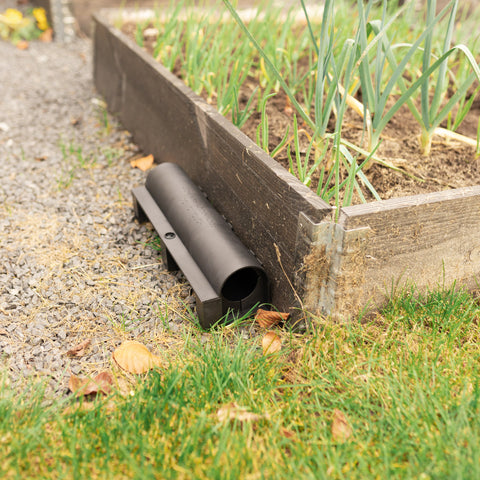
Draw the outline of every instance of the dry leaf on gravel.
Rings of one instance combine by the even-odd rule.
[[[331,430],[333,440],[339,443],[344,443],[352,435],[353,431],[351,426],[349,423],[347,418],[343,412],[337,409],[334,409]]]
[[[41,42],[48,43],[52,42],[53,38],[53,29],[49,28],[43,32],[42,33],[39,37],[39,39]]]
[[[86,377],[80,377],[72,375],[69,380],[68,387],[72,393],[74,393],[78,396],[102,393],[107,395],[110,392],[113,381],[112,373],[104,371],[97,375],[93,379]]]
[[[69,356],[80,357],[84,355],[87,349],[91,342],[91,341],[92,340],[88,339],[84,341],[68,350],[65,354]]]
[[[269,328],[281,322],[282,321],[286,321],[291,315],[288,313],[274,311],[270,311],[262,309],[258,309],[255,316],[255,319],[259,325],[263,328]]]
[[[17,48],[21,50],[25,50],[28,49],[29,45],[28,41],[24,40],[20,40],[16,45]]]
[[[281,340],[279,336],[273,332],[267,332],[262,340],[263,355],[272,354],[281,351]]]
[[[130,161],[131,166],[134,168],[138,168],[143,171],[146,171],[152,167],[154,162],[154,158],[152,154],[150,154],[150,155]]]
[[[123,369],[134,374],[142,374],[155,367],[162,367],[162,362],[160,357],[152,354],[146,346],[136,341],[124,341],[113,353],[113,357],[117,364]]]
[[[253,413],[248,411],[247,407],[242,407],[234,402],[232,402],[220,408],[217,412],[217,417],[219,421],[223,422],[228,421],[232,421],[236,420],[240,422],[257,422],[263,419],[268,419],[268,415],[262,415]]]

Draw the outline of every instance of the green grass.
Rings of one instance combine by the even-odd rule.
[[[280,354],[263,357],[258,336],[246,341],[239,323],[210,333],[206,342],[193,326],[186,332],[166,367],[138,379],[129,393],[82,404],[70,398],[47,403],[40,388],[33,386],[20,396],[4,384],[0,396],[0,478],[160,478],[165,479],[312,478],[391,478],[395,479],[478,478],[480,474],[480,388],[479,383],[480,355],[478,317],[480,308],[475,297],[453,287],[420,294],[413,289],[402,291],[381,314],[364,321],[339,326],[322,319],[312,319],[311,331],[302,335],[279,329],[284,345]],[[258,422],[220,421],[217,416],[218,409],[232,402],[262,417]],[[354,433],[344,444],[334,440],[331,431],[333,409],[344,411]]]
[[[58,190],[68,188],[72,183],[79,170],[84,169],[88,169],[95,165],[97,160],[95,156],[91,154],[85,154],[81,145],[73,141],[66,143],[62,140],[59,140],[59,146],[62,157],[62,166],[60,175],[56,178]]]

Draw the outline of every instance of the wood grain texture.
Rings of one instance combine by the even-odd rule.
[[[339,222],[346,232],[361,228],[368,228],[368,238],[363,247],[363,268],[345,262],[341,274],[342,279],[350,278],[357,282],[357,287],[353,289],[352,294],[362,299],[361,304],[366,305],[369,301],[373,305],[381,304],[391,292],[408,283],[414,283],[418,288],[434,287],[441,284],[449,285],[455,281],[469,288],[475,288],[480,277],[480,187],[468,187],[460,189],[395,199],[350,207],[342,209]],[[345,241],[344,249],[353,248],[353,241]]]

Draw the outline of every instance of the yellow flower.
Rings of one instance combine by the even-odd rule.
[[[10,8],[9,8],[5,11],[5,15],[11,22],[21,23],[21,22],[23,18],[23,14],[18,10]]]
[[[9,27],[13,29],[19,28],[24,22],[23,16],[21,12],[15,9],[10,8],[5,11],[3,15],[0,13],[0,22],[4,23]]]
[[[38,28],[43,31],[47,30],[49,27],[48,21],[47,19],[45,10],[42,8],[34,8],[33,11],[33,15],[36,19]]]

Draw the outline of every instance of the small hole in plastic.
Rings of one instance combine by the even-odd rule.
[[[167,232],[166,234],[165,232],[164,238],[167,239],[172,239],[176,238],[176,234],[173,232]]]

